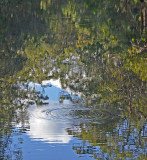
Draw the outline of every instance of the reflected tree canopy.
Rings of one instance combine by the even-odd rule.
[[[26,0],[2,0],[0,3],[0,113],[1,117],[0,128],[0,136],[7,131],[11,133],[11,124],[7,127],[3,129],[3,124],[10,122],[14,117],[15,110],[22,107],[24,104],[22,100],[27,99],[29,104],[30,102],[39,103],[39,97],[37,93],[26,86],[30,82],[40,83],[44,80],[53,79],[60,79],[63,89],[69,88],[74,92],[79,92],[84,99],[84,106],[91,108],[90,116],[95,120],[85,127],[85,123],[80,125],[80,133],[73,130],[68,130],[69,134],[73,134],[79,138],[92,144],[91,146],[73,146],[73,150],[76,150],[77,154],[89,153],[94,155],[95,159],[102,158],[114,159],[123,158],[136,158],[145,159],[145,132],[147,128],[146,122],[147,110],[146,92],[147,86],[147,11],[147,4],[146,0],[144,2],[137,0],[90,0],[85,0],[81,1],[77,0],[38,0],[34,1]],[[2,143],[7,143],[5,138]],[[5,153],[0,151],[0,156]],[[96,124],[97,120],[101,124]],[[95,146],[100,146],[100,150]],[[76,112],[79,117],[80,113]],[[130,148],[132,143],[133,149]]]

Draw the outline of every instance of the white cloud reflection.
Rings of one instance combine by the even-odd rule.
[[[33,87],[34,88],[38,91],[45,96],[47,95],[49,98],[49,104],[47,105],[40,105],[42,106],[34,105],[30,105],[30,106],[27,110],[29,125],[29,130],[26,131],[27,135],[29,135],[32,140],[35,141],[41,141],[45,143],[69,143],[69,142],[72,138],[72,136],[68,135],[67,130],[67,128],[71,128],[72,124],[72,122],[70,119],[69,108],[71,107],[72,103],[68,101],[67,103],[65,99],[61,105],[59,102],[59,96],[63,91],[62,89],[60,80],[45,80],[47,81],[42,81],[42,84],[39,84],[31,82],[29,83],[29,87]],[[68,89],[66,89],[66,93],[71,94],[71,91]],[[50,112],[47,111],[52,111]]]
[[[51,118],[50,120],[48,116],[45,111],[43,110],[47,108],[41,107],[38,108],[34,106],[33,108],[29,109],[29,113],[30,115],[29,120],[30,130],[26,132],[30,137],[32,140],[37,141],[42,141],[46,143],[69,143],[72,137],[67,133],[66,129],[70,127],[70,122],[66,121],[63,121]]]

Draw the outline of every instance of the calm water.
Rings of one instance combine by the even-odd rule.
[[[94,160],[105,159],[103,160],[123,159],[130,160],[138,159],[143,160],[147,159],[147,82],[147,4],[146,0],[142,2],[135,0],[123,1],[115,0],[91,0],[63,0],[1,0],[0,3],[0,160]]]

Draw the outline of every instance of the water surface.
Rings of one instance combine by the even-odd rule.
[[[146,14],[147,2],[132,0],[127,1],[109,0],[89,1],[85,0],[81,1],[77,0],[37,0],[33,1],[27,0],[2,0],[0,3],[0,159],[5,160],[58,160],[62,159],[67,160],[122,159],[147,159],[147,124],[146,120],[147,114],[147,48],[147,16]]]

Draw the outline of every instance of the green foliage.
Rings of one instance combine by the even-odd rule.
[[[16,0],[12,1],[4,0],[0,4],[0,106],[0,115],[4,118],[4,122],[11,121],[14,112],[16,108],[21,106],[21,99],[25,98],[29,99],[28,93],[32,93],[32,98],[37,104],[41,104],[38,97],[36,97],[36,93],[29,91],[23,92],[20,88],[18,84],[23,83],[27,83],[31,81],[40,83],[44,80],[52,78],[61,80],[63,88],[69,87],[75,92],[80,92],[85,100],[85,104],[92,109],[91,116],[94,116],[96,120],[99,120],[98,112],[95,112],[95,109],[101,109],[107,118],[103,118],[102,122],[106,121],[105,125],[100,128],[92,123],[86,130],[81,124],[81,133],[74,133],[78,137],[87,140],[94,146],[99,146],[104,152],[110,154],[111,151],[116,155],[115,160],[123,157],[132,158],[132,153],[126,152],[121,153],[117,144],[124,140],[116,131],[114,135],[110,134],[106,135],[108,132],[112,132],[118,123],[116,113],[125,119],[130,119],[129,127],[134,126],[137,131],[137,136],[140,137],[140,132],[144,125],[147,114],[146,110],[147,64],[146,50],[147,37],[147,33],[144,19],[146,19],[145,11],[146,1],[142,4],[136,0],[125,1],[91,0],[78,1],[74,0],[48,0],[24,1]],[[141,146],[143,149],[145,141],[141,138]],[[145,157],[143,153],[139,158]],[[99,132],[103,129],[103,135]],[[128,133],[134,133],[131,129]],[[118,142],[114,139],[118,136]],[[77,153],[81,153],[81,150],[77,150]],[[108,147],[107,143],[112,144]],[[105,106],[107,111],[104,112]],[[111,118],[116,120],[110,121]],[[61,100],[65,98],[61,96]],[[97,155],[94,155],[97,160]]]

